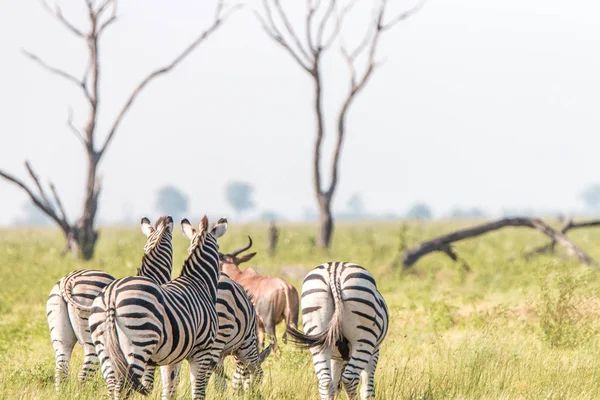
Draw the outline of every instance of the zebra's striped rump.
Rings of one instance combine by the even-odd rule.
[[[341,381],[350,400],[358,398],[356,391],[360,379],[361,387],[360,395],[363,400],[374,396],[374,375],[379,355],[379,348],[386,335],[388,327],[388,310],[383,298],[377,289],[375,281],[371,274],[361,266],[345,262],[332,262],[320,265],[308,273],[303,283],[301,305],[303,318],[304,334],[291,327],[286,328],[293,341],[301,347],[309,348],[313,357],[314,368],[319,381],[319,391],[322,400],[333,400]]]
[[[78,376],[79,382],[85,382],[88,376],[97,369],[96,363],[97,357],[88,326],[89,313],[73,306],[66,299],[65,292],[68,291],[79,304],[90,305],[96,295],[115,278],[103,271],[91,270],[78,270],[70,273],[57,282],[52,289],[48,297],[46,310],[51,339],[55,355],[55,388],[58,393],[61,384],[68,376],[69,363],[74,346],[78,342],[84,347],[84,362]]]
[[[182,221],[182,227],[185,235],[191,238],[192,246],[179,277],[161,286],[146,277],[129,277],[112,282],[94,302],[94,312],[104,313],[106,320],[106,330],[97,336],[110,360],[115,376],[115,398],[119,398],[123,387],[125,397],[132,390],[147,392],[140,379],[149,365],[172,365],[188,359],[192,376],[192,398],[204,399],[205,387],[214,366],[213,344],[217,333],[218,321],[216,309],[219,269],[218,246],[216,238],[224,235],[228,222],[222,218],[209,232],[208,221],[204,216],[198,231],[194,230],[186,219]]]
[[[141,223],[141,230],[147,236],[141,265],[138,270],[138,274],[145,274],[160,283],[170,280],[172,265],[172,232],[173,222],[170,216],[159,217],[154,228],[148,218],[142,218]],[[85,318],[86,336],[86,358],[88,354],[94,356],[94,361],[99,357],[103,375],[110,374],[111,370],[106,364],[106,357],[103,353],[102,349],[98,349],[92,335],[92,330],[99,326],[104,330],[103,321],[97,319],[98,315],[92,315],[93,299],[99,295],[102,290],[98,289],[96,293],[88,292],[88,298],[93,298],[84,303],[75,295],[75,291],[70,289],[71,284],[76,285],[79,280],[71,279],[66,285],[63,294],[64,298],[75,311],[78,318]],[[152,371],[148,375],[146,381],[148,386],[152,385],[154,376]],[[115,280],[113,279],[104,283],[104,287]],[[94,362],[93,370],[97,369]],[[113,389],[109,387],[109,392]]]
[[[88,270],[79,270],[70,273],[61,279],[53,288],[47,301],[47,317],[56,359],[55,386],[58,392],[61,380],[67,377],[69,360],[74,346],[77,341],[84,347],[84,362],[78,377],[80,382],[84,382],[90,374],[97,370],[97,352],[91,336],[89,321],[93,301],[107,285],[114,281],[114,277],[104,271]],[[159,218],[154,228],[147,218],[141,219],[142,232],[148,237],[144,249],[145,255],[138,273],[152,277],[159,283],[164,283],[170,280],[172,264],[172,248],[171,244],[173,222],[171,217],[166,216]]]
[[[249,296],[241,285],[234,281],[226,274],[222,272],[218,281],[217,311],[219,322],[218,332],[215,341],[215,351],[219,358],[215,371],[216,385],[219,390],[223,390],[226,385],[226,379],[222,365],[223,359],[230,355],[234,356],[236,367],[231,386],[236,390],[248,390],[252,384],[258,383],[262,378],[263,373],[261,365],[264,360],[271,352],[271,346],[259,353],[257,334],[258,319],[256,311]]]

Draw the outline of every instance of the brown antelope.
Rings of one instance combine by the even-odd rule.
[[[250,267],[244,270],[240,270],[239,265],[252,259],[257,253],[251,253],[238,257],[240,253],[248,250],[252,245],[252,239],[248,236],[249,244],[228,254],[220,254],[221,270],[232,279],[240,284],[250,295],[259,317],[258,328],[258,334],[259,348],[262,348],[265,334],[268,336],[273,346],[274,351],[278,351],[275,327],[279,323],[284,320],[287,326],[297,327],[299,307],[299,298],[297,290],[289,283],[278,277],[260,275],[254,268]],[[283,336],[284,343],[288,340],[285,332]]]

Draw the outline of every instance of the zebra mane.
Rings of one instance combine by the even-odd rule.
[[[189,274],[195,262],[192,258],[198,257],[202,253],[208,237],[210,235],[216,246],[216,255],[217,273],[219,269],[218,245],[216,245],[216,239],[210,232],[208,228],[208,219],[205,215],[202,219],[199,227],[199,231],[196,232],[189,249],[187,258],[185,259],[183,267],[179,276],[183,276]]]
[[[157,267],[156,262],[152,262],[151,258],[154,257],[154,252],[160,245],[165,246],[169,246],[172,239],[172,230],[171,230],[173,219],[169,216],[162,216],[157,221],[155,225],[155,229],[148,238],[144,246],[144,253],[142,257],[141,263],[137,270],[138,275],[144,275],[144,268],[153,269]]]
[[[155,229],[148,238],[144,247],[144,256],[155,248],[157,247],[158,243],[162,240],[164,235],[168,232],[168,236],[172,237],[172,232],[168,229],[170,224],[172,224],[172,218],[169,216],[161,216],[157,221],[155,225]]]

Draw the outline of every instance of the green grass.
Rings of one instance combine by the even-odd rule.
[[[282,275],[282,271],[301,271],[288,279],[299,289],[304,273],[320,263],[333,260],[353,261],[362,265],[373,273],[390,309],[390,330],[382,349],[376,380],[378,399],[600,399],[600,344],[598,335],[600,308],[600,277],[597,269],[549,257],[541,257],[527,262],[520,256],[524,251],[545,242],[543,235],[526,229],[508,229],[457,244],[456,250],[473,267],[469,274],[442,254],[432,254],[420,260],[413,269],[405,272],[391,264],[400,246],[414,245],[420,241],[460,227],[467,223],[436,222],[421,224],[338,224],[333,246],[329,254],[313,247],[315,227],[305,225],[281,226],[279,253],[272,259],[266,253],[266,225],[231,226],[221,241],[221,250],[227,251],[247,243],[246,235],[251,234],[258,254],[251,264],[267,274]],[[87,268],[105,269],[118,277],[134,274],[140,261],[144,237],[138,229],[103,229],[95,260],[86,263],[59,256],[64,241],[58,232],[51,230],[0,230],[0,399],[89,399],[102,397],[105,388],[99,375],[83,388],[74,379],[83,357],[78,347],[72,360],[71,381],[60,396],[55,394],[53,384],[54,359],[45,316],[45,303],[49,291],[57,280],[74,269]],[[263,399],[319,399],[309,353],[282,344],[282,355],[270,357],[264,365],[265,378],[260,390]],[[569,236],[594,257],[600,260],[600,231],[579,230]],[[182,234],[175,234],[175,273],[179,272],[188,244]],[[177,398],[189,398],[189,379],[184,372]],[[232,392],[217,397],[211,383],[208,398],[234,399]],[[150,398],[160,399],[160,383],[157,376],[157,387]]]

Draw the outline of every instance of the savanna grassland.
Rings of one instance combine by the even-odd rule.
[[[252,235],[258,255],[250,263],[262,272],[287,277],[299,290],[304,273],[321,262],[336,260],[352,261],[361,264],[373,273],[390,309],[390,331],[382,348],[376,382],[378,399],[600,399],[600,351],[598,329],[600,325],[600,275],[597,269],[550,257],[525,261],[520,254],[546,241],[541,234],[525,229],[508,229],[457,244],[456,250],[473,268],[468,273],[444,255],[434,254],[422,259],[408,272],[391,263],[401,245],[409,246],[469,223],[432,222],[408,224],[404,228],[398,223],[337,225],[333,247],[328,254],[313,247],[311,239],[316,229],[311,226],[281,225],[279,253],[270,259],[265,252],[267,227],[263,225],[229,226],[229,231],[220,241],[222,251],[230,251],[246,243],[246,235]],[[88,399],[104,397],[104,386],[99,374],[83,388],[75,381],[82,357],[81,348],[77,347],[72,361],[71,380],[61,395],[55,395],[53,382],[54,360],[46,319],[45,304],[48,293],[56,281],[70,271],[83,268],[103,269],[118,277],[134,274],[139,263],[145,238],[137,228],[104,228],[102,232],[95,259],[87,263],[59,256],[64,241],[56,230],[4,229],[0,234],[0,399]],[[319,399],[309,352],[297,350],[289,345],[282,345],[282,355],[271,355],[264,365],[265,378],[260,388],[263,399]],[[582,229],[568,235],[594,257],[600,260],[600,230]],[[179,273],[188,245],[177,226],[174,238],[175,275]],[[179,388],[178,399],[189,399],[189,379],[185,373]],[[238,398],[230,391],[218,397],[211,382],[208,398]],[[160,384],[157,377],[157,386],[150,398],[160,399]]]

